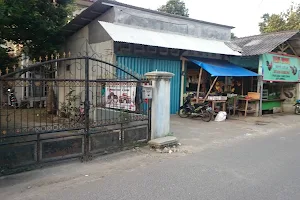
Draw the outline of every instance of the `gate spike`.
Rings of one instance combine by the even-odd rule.
[[[15,73],[16,70],[16,66],[14,64],[13,69]]]
[[[71,57],[71,52],[69,51],[68,53],[68,57]]]
[[[55,59],[54,58],[54,55],[52,53],[51,55],[51,60]]]
[[[42,57],[40,55],[39,59],[40,63],[42,61]]]
[[[63,56],[65,59],[66,57],[66,53],[64,51]]]
[[[2,72],[0,68],[0,77],[2,74]]]
[[[48,56],[46,54],[45,58],[47,62],[48,60]]]
[[[58,52],[56,55],[57,59],[61,58],[60,57],[60,54]]]
[[[9,72],[9,68],[7,66],[6,70],[6,74],[10,73]]]
[[[34,57],[33,61],[34,65],[36,63],[36,59]]]

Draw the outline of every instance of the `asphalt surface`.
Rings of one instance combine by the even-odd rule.
[[[294,128],[282,132],[270,135],[266,137],[251,138],[241,141],[232,143],[224,146],[216,147],[182,157],[162,161],[152,165],[98,179],[82,184],[66,187],[54,192],[49,187],[49,191],[23,199],[39,199],[56,200],[60,199],[69,200],[170,200],[207,200],[222,200],[226,199],[231,200],[276,200],[280,199],[285,200],[300,200],[300,131]]]

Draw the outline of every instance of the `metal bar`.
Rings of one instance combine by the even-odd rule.
[[[89,127],[89,112],[90,108],[89,95],[89,59],[90,58],[86,57],[85,62],[85,94],[84,111],[85,129],[85,133],[84,150],[84,154],[87,158],[89,155],[89,140],[90,136]]]
[[[152,99],[151,99],[149,100],[148,101],[148,140],[152,139],[151,138],[151,116],[152,118],[151,114],[151,110],[152,108],[151,107],[152,103]]]
[[[136,77],[138,76],[133,75],[121,68],[108,62],[103,61],[95,58],[89,57],[88,57],[90,60],[100,62],[107,65],[111,66],[123,72],[133,78],[135,78],[135,79],[140,81],[140,78]]]
[[[71,60],[82,59],[82,60],[86,58],[83,56],[79,56],[81,57],[64,58],[56,59],[58,60],[53,60],[45,61],[41,63],[37,63],[29,66],[21,70],[17,71],[7,74],[0,76],[0,79],[6,78],[14,75],[15,74],[16,74],[29,71],[32,69],[33,69],[37,67],[41,67],[39,66],[46,65],[52,63],[58,62]],[[100,62],[102,62],[101,60]]]
[[[0,136],[2,133],[1,134],[2,129],[2,119],[3,105],[3,82],[4,81],[0,80]]]
[[[181,58],[182,62],[181,77],[181,86],[180,101],[180,106],[184,105],[183,104],[184,87],[185,75],[186,77],[185,72],[185,66],[186,60],[185,58]]]
[[[68,81],[73,82],[85,82],[85,80],[73,79],[54,79],[44,78],[46,79],[38,78],[7,78],[4,80],[9,81],[53,81],[57,83],[62,82]],[[103,80],[89,80],[89,82],[127,82],[125,83],[133,82],[137,82],[140,80],[120,80],[110,79],[107,79]]]

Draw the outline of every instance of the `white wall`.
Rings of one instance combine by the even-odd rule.
[[[67,52],[71,51],[71,57],[80,56],[85,56],[87,52],[90,57],[110,63],[115,64],[115,57],[113,48],[114,44],[112,40],[91,44],[89,44],[89,26],[86,26],[68,39],[63,49]],[[66,94],[70,92],[71,88],[75,90],[74,95],[78,95],[80,99],[77,104],[84,102],[85,98],[85,59],[77,59],[60,63],[58,71],[58,79],[76,79],[77,85],[71,82],[68,86],[63,86],[64,81],[61,81],[61,86],[58,91],[59,107],[61,109],[61,103],[67,100]],[[92,80],[102,79],[107,78],[113,78],[114,72],[115,74],[114,68],[106,64],[97,61],[89,60],[89,79],[90,81],[89,98],[93,105],[96,106],[97,95],[99,95],[99,91],[98,91],[100,84],[96,84],[96,82],[92,82]],[[67,71],[67,65],[70,65],[70,69],[71,70]],[[94,113],[90,113],[91,118]]]

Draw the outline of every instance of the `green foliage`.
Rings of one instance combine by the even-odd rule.
[[[0,38],[6,41],[10,41],[16,44],[23,44],[25,53],[30,56],[35,57],[49,53],[53,53],[54,50],[58,48],[58,45],[62,43],[64,38],[60,33],[61,28],[66,24],[72,12],[71,6],[72,0],[58,0],[55,5],[52,0],[4,0],[0,2]]]
[[[4,42],[0,42],[0,71],[1,69],[2,73],[4,73],[6,68],[12,68],[10,67],[18,62],[18,58],[14,58],[9,56],[8,53],[11,49],[10,48],[6,48],[5,46],[5,42],[3,41]]]
[[[130,117],[129,113],[125,110],[121,110],[119,116],[121,123],[125,123],[130,121]]]
[[[279,14],[271,14],[273,15],[265,14],[261,17],[263,21],[259,23],[260,32],[262,33],[266,33],[282,31],[289,30],[299,30],[300,28],[300,4],[293,4],[288,10]]]
[[[165,4],[167,5],[162,5],[159,9],[158,7],[158,11],[167,13],[177,15],[188,17],[189,17],[188,9],[187,9],[184,1],[178,0],[170,0]]]
[[[66,97],[65,102],[62,102],[61,104],[60,113],[61,117],[69,118],[74,119],[79,113],[80,106],[78,106],[78,102],[80,101],[80,95],[73,94],[75,93],[75,90],[72,88],[70,88],[70,92],[64,97]]]

